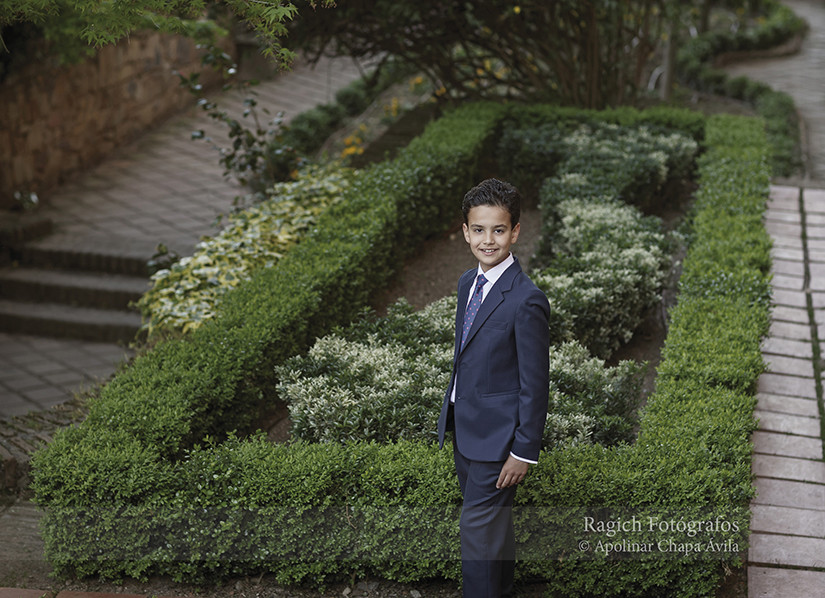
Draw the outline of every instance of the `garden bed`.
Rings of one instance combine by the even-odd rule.
[[[387,209],[365,185],[388,181],[388,197],[411,190],[419,202],[425,190],[408,177],[466,173],[472,178],[486,141],[506,111],[495,106],[473,106],[451,114],[435,124],[393,163],[369,171],[352,194],[357,201],[321,220],[317,235],[290,251],[278,267],[234,291],[217,323],[194,332],[191,338],[160,345],[104,389],[85,423],[60,435],[35,460],[35,491],[47,511],[45,532],[49,557],[59,573],[139,576],[162,573],[182,578],[270,570],[281,583],[369,573],[400,580],[457,576],[455,547],[441,541],[454,533],[455,521],[449,516],[459,503],[448,452],[402,442],[384,447],[368,444],[275,446],[259,438],[198,443],[205,435],[238,426],[238,418],[257,396],[249,384],[287,351],[293,353],[331,323],[352,320],[354,309],[343,309],[336,295],[332,311],[283,310],[296,301],[318,306],[312,289],[331,300],[318,284],[333,285],[342,296],[366,303],[365,280],[340,278],[342,272],[361,269],[383,250],[398,264],[397,252],[373,244],[355,260],[344,256],[359,247],[352,242],[352,230],[375,231],[366,225]],[[522,514],[562,530],[571,505],[675,512],[684,517],[722,516],[740,525],[737,541],[746,533],[750,487],[748,434],[752,428],[752,395],[747,394],[759,365],[760,313],[768,311],[758,290],[765,280],[767,253],[760,244],[746,249],[708,229],[701,210],[722,210],[730,219],[745,212],[744,230],[753,230],[767,188],[764,141],[757,124],[712,118],[708,127],[710,159],[704,160],[695,238],[687,264],[680,302],[674,316],[674,327],[693,331],[668,340],[658,386],[645,411],[637,444],[606,449],[597,445],[547,452],[519,495]],[[711,561],[682,558],[610,562],[608,578],[599,559],[544,560],[529,558],[522,563],[522,575],[550,576],[569,596],[588,588],[614,593],[632,578],[636,593],[680,587],[685,595],[700,595],[716,584],[724,563],[735,564],[739,554]],[[597,115],[548,109],[545,114],[626,122],[676,120],[677,113],[621,111]],[[392,515],[399,508],[429,530],[427,539],[415,535],[398,547],[400,531]],[[459,175],[455,185],[441,186],[450,205],[469,184]],[[684,361],[699,341],[712,361]],[[719,312],[704,328],[692,328],[691,317]],[[554,555],[570,538],[561,534],[543,554]],[[304,318],[319,314],[300,326],[302,340],[295,336],[298,313]],[[388,239],[406,246],[410,237],[393,232]],[[469,154],[458,153],[456,145],[473,140]],[[720,241],[728,258],[717,260],[714,248]],[[344,235],[331,253],[334,229]],[[247,549],[266,552],[238,559]],[[466,165],[440,164],[448,156]],[[390,228],[398,217],[377,220]],[[558,506],[536,512],[529,505]],[[357,520],[365,516],[371,525],[358,527]],[[274,287],[287,297],[273,297]]]

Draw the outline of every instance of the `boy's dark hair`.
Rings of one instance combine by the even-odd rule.
[[[465,224],[468,223],[468,213],[474,207],[482,205],[497,206],[506,210],[511,215],[511,226],[514,227],[519,222],[521,197],[517,189],[510,183],[491,178],[483,181],[468,191],[463,198],[462,209]]]

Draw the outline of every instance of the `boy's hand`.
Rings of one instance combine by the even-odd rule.
[[[496,484],[497,489],[513,486],[521,482],[525,478],[530,464],[519,460],[510,455],[503,466]]]

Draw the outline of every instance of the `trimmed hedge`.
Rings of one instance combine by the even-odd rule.
[[[163,343],[118,375],[92,404],[88,421],[62,432],[33,458],[35,500],[45,507],[44,532],[47,556],[59,574],[143,577],[156,572],[187,580],[271,570],[281,582],[316,581],[366,573],[404,581],[436,576],[458,579],[457,509],[460,501],[449,450],[417,442],[272,445],[260,436],[197,446],[208,433],[221,437],[247,422],[260,392],[267,392],[265,373],[335,324],[347,322],[371,292],[383,283],[399,257],[437,222],[447,222],[456,200],[471,182],[485,143],[506,110],[487,104],[463,108],[436,122],[397,159],[359,174],[347,198],[322,217],[317,230],[278,264],[227,294],[223,315],[183,340]],[[705,328],[692,323],[707,314],[695,308],[699,299],[741,315],[732,321],[760,322],[768,307],[763,301],[768,255],[754,255],[745,263],[732,258],[719,267],[730,279],[752,282],[745,299],[685,285],[670,330],[695,329],[701,337],[684,334],[668,341],[658,385],[643,414],[637,444],[614,447],[580,446],[546,452],[517,495],[520,539],[526,544],[519,574],[543,576],[558,595],[710,596],[726,565],[740,562],[735,552],[697,558],[672,554],[613,560],[578,552],[577,541],[597,537],[581,530],[580,508],[592,507],[696,520],[718,516],[738,526],[718,536],[746,548],[748,498],[752,496],[749,435],[753,428],[753,396],[745,391],[754,381],[706,369],[717,363],[753,362],[759,343],[759,325],[749,326],[738,342],[714,348],[721,354],[697,373],[678,365],[691,363],[705,336],[722,337],[731,319],[715,319]],[[747,181],[767,181],[766,146],[760,121],[717,117],[708,120],[708,153],[700,168],[701,187],[726,179],[735,193],[701,197],[694,222],[702,223],[705,210],[757,212],[767,192]],[[711,221],[695,229],[694,247],[728,241],[726,230],[713,229]],[[684,269],[698,282],[710,263],[690,250]],[[749,155],[757,158],[750,171],[737,167]]]

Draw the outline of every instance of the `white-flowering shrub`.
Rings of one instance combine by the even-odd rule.
[[[635,207],[616,201],[591,201],[572,199],[559,204],[560,223],[555,238],[556,251],[549,265],[533,273],[534,282],[546,293],[551,304],[551,328],[553,335],[561,340],[576,339],[597,355],[608,357],[621,343],[629,341],[648,308],[658,302],[668,262],[665,238],[656,219],[643,216]]]
[[[435,302],[419,312],[414,312],[407,302],[396,303],[385,318],[367,318],[344,331],[339,331],[318,340],[306,355],[292,358],[276,369],[280,382],[278,389],[281,399],[288,403],[294,436],[305,440],[319,442],[364,439],[384,442],[412,438],[434,440],[439,409],[449,378],[454,346],[453,341],[456,298],[452,296]]]
[[[312,442],[344,442],[357,439],[387,442],[403,439],[435,440],[437,420],[449,380],[454,347],[453,337],[456,299],[454,295],[435,302],[419,312],[415,312],[403,301],[393,306],[387,318],[369,318],[318,340],[306,355],[293,358],[277,369],[281,382],[278,387],[279,397],[289,405],[293,437]],[[626,361],[613,368],[606,368],[602,360],[591,357],[585,348],[575,343],[567,343],[550,349],[550,405],[545,432],[546,446],[564,443],[599,442],[613,444],[630,438],[639,386],[641,366]]]
[[[564,138],[568,157],[560,166],[558,174],[545,180],[539,193],[544,223],[538,262],[542,264],[533,274],[534,281],[548,296],[552,308],[551,329],[554,336],[563,340],[576,339],[597,355],[607,357],[631,338],[647,310],[658,302],[669,262],[668,242],[658,218],[644,215],[634,204],[651,205],[667,180],[683,178],[692,168],[698,147],[694,139],[678,134],[658,134],[644,127],[627,128],[604,124],[581,126]]]
[[[560,165],[559,174],[572,173],[585,174],[594,188],[599,192],[607,190],[612,196],[636,205],[652,205],[659,200],[658,194],[667,180],[678,180],[690,175],[698,148],[696,141],[688,136],[677,133],[658,133],[645,126],[628,128],[612,124],[602,123],[583,125],[564,138],[567,159]]]

